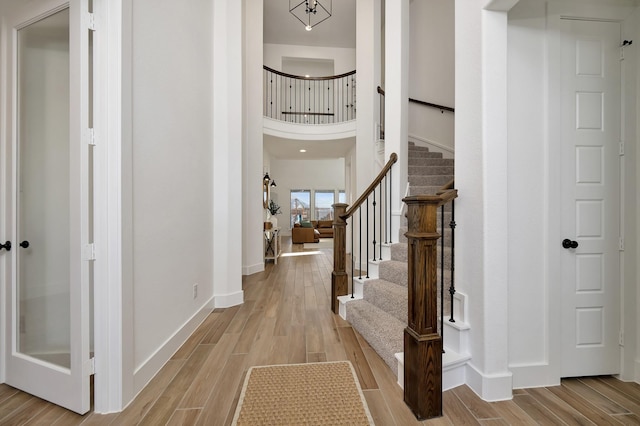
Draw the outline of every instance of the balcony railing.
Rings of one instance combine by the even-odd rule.
[[[264,66],[264,116],[278,120],[295,123],[306,124],[326,124],[339,123],[356,119],[356,70],[336,76],[320,77],[311,77],[299,76],[283,73]]]

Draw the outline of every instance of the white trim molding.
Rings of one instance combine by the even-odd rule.
[[[165,364],[195,331],[211,312],[210,306],[213,300],[209,300],[169,338],[146,360],[139,366],[136,369],[134,373],[134,394],[138,395]]]
[[[325,124],[311,125],[295,123],[291,123],[264,117],[263,128],[264,126],[264,134],[290,139],[303,140],[332,140],[348,138],[356,136],[356,120],[333,124]]]
[[[469,361],[466,365],[466,382],[469,387],[484,400],[489,402],[507,400],[512,399],[512,376],[511,372],[506,372],[502,374],[485,374],[481,372]]]
[[[237,292],[221,295],[214,295],[210,302],[210,306],[214,308],[226,308],[243,304],[244,300],[244,294],[242,290]]]

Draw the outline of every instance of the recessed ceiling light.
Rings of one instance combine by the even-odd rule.
[[[300,149],[299,152],[304,153],[306,152],[306,149]]]

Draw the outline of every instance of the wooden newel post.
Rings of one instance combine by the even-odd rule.
[[[340,203],[333,204],[335,218],[333,224],[334,236],[333,240],[334,258],[331,286],[331,306],[334,313],[339,313],[339,302],[337,296],[348,295],[348,275],[346,271],[346,228],[347,222],[341,216],[345,215],[348,204]]]
[[[408,231],[406,235],[408,239],[408,325],[404,333],[404,400],[419,420],[442,416],[442,338],[438,335],[437,312],[437,241],[439,237],[437,230],[437,209],[441,200],[439,196],[410,196],[403,200],[407,205]]]

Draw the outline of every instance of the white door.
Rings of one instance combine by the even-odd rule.
[[[37,0],[28,2],[16,2],[4,12],[3,41],[8,55],[3,66],[8,76],[2,111],[7,124],[2,167],[8,179],[2,189],[7,200],[2,233],[8,235],[12,243],[11,251],[3,252],[6,324],[5,340],[2,351],[6,364],[6,383],[32,394],[82,414],[90,409],[90,297],[89,293],[90,275],[87,251],[89,239],[89,149],[84,135],[88,126],[89,60],[87,17],[87,0]]]
[[[561,247],[562,281],[562,377],[619,373],[619,348],[618,344],[620,295],[619,248],[620,218],[620,182],[619,149],[621,122],[621,94],[620,41],[621,29],[619,23],[570,19],[562,19],[560,25],[563,36],[562,57],[562,178],[562,237],[557,243]]]

